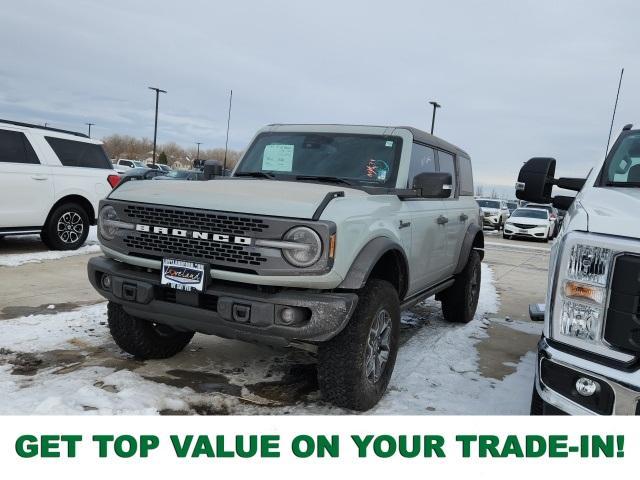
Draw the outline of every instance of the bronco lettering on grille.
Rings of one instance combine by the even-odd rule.
[[[195,231],[183,229],[153,226],[142,224],[136,224],[135,230],[139,232],[152,233],[162,235],[166,235],[187,238],[206,240],[211,240],[216,242],[237,244],[242,245],[251,245],[252,241],[250,237],[237,236],[225,234]]]

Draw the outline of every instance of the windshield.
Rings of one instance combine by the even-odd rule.
[[[517,208],[517,203],[515,202],[507,202],[507,205],[508,209],[513,211],[514,210]]]
[[[495,200],[477,200],[477,204],[478,203],[480,207],[491,208],[500,209],[500,202]]]
[[[185,178],[188,176],[188,172],[186,171],[177,171],[173,170],[175,171],[171,171],[166,174],[166,177],[173,178]]]
[[[330,181],[331,176],[359,186],[394,187],[403,142],[400,137],[356,134],[322,133],[283,133],[275,132],[260,135],[253,143],[234,173],[234,176],[252,174],[287,180],[296,179],[309,180],[309,177],[323,177],[318,181]]]
[[[511,217],[524,217],[540,219],[548,219],[548,214],[545,210],[529,209],[517,209],[512,213]]]
[[[636,187],[640,187],[640,132],[632,132],[623,139],[618,145],[613,155],[610,154],[604,168],[606,173],[606,184],[611,186]]]
[[[144,163],[141,161],[132,161],[134,167],[145,167]]]
[[[538,209],[542,209],[546,210],[551,213],[553,211],[553,207],[550,205],[544,205],[532,204],[528,204],[525,206],[532,208]]]

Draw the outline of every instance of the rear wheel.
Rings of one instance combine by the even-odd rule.
[[[194,332],[182,332],[165,325],[153,323],[130,315],[118,304],[109,301],[108,306],[108,323],[110,332],[117,345],[126,352],[140,359],[163,359],[172,357],[184,349],[194,336]]]
[[[477,308],[480,293],[481,281],[481,262],[480,257],[477,251],[472,250],[465,268],[456,277],[453,285],[441,293],[438,297],[442,303],[442,309],[445,319],[450,322],[463,323],[469,323],[473,318]]]
[[[89,217],[86,211],[80,205],[73,203],[67,203],[56,207],[50,215],[41,233],[41,239],[51,250],[73,250],[77,249],[84,244],[89,233],[90,223]]]
[[[373,278],[363,287],[356,311],[343,331],[329,341],[319,345],[318,356],[318,380],[323,397],[340,407],[363,411],[370,409],[377,403],[385,392],[394,367],[398,348],[400,325],[400,310],[397,292],[390,283]]]

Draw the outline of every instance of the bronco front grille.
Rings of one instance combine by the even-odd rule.
[[[183,257],[199,259],[211,263],[228,262],[243,265],[259,266],[268,260],[258,252],[248,251],[248,247],[241,245],[228,244],[204,240],[160,235],[148,232],[137,232],[137,235],[127,235],[123,241],[129,248],[157,254],[160,258],[177,254]]]
[[[270,227],[261,219],[229,214],[213,213],[198,211],[180,210],[172,208],[141,205],[127,205],[124,210],[129,218],[137,220],[141,223],[149,225],[161,225],[169,227],[191,230],[208,231],[227,234],[251,236],[252,233],[262,232]]]

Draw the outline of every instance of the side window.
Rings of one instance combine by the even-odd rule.
[[[469,158],[458,156],[459,177],[460,189],[460,196],[474,196],[474,190],[472,168],[471,162]]]
[[[454,157],[450,154],[442,151],[438,151],[438,155],[439,171],[441,172],[450,173],[452,177],[452,192],[450,196],[451,197],[455,196],[457,181],[454,161]]]
[[[38,164],[40,163],[36,154],[24,133],[15,131],[5,130],[0,130],[0,163],[15,163]]]
[[[435,153],[433,149],[420,144],[413,143],[412,148],[408,178],[407,188],[413,188],[413,180],[416,175],[426,172],[436,172],[435,163]]]
[[[47,141],[58,157],[63,166],[95,168],[112,168],[109,160],[101,145],[64,139],[53,137],[45,137]]]

